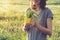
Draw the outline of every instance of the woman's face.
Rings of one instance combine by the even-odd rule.
[[[30,0],[30,7],[35,10],[40,6],[39,4],[40,0]]]

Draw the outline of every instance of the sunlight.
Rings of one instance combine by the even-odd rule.
[[[1,0],[0,3],[0,12],[6,12],[7,11],[9,7],[8,8],[9,4],[9,1],[7,0]]]
[[[12,0],[14,1],[10,0],[1,0],[0,3],[0,12],[7,12],[11,10],[17,10],[15,11],[19,10],[18,11],[20,10],[20,6],[19,5],[15,5],[13,4],[17,4],[21,2],[18,0]]]

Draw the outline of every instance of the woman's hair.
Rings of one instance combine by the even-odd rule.
[[[40,0],[40,3],[39,4],[41,9],[44,9],[46,5],[46,0]]]

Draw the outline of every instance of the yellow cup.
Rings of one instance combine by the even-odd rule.
[[[25,21],[25,23],[30,23],[31,22],[31,18],[26,18]]]

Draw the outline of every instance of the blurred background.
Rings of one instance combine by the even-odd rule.
[[[23,23],[24,25],[24,16],[26,8],[30,7],[29,6],[29,0],[0,0],[0,40],[26,40],[27,38],[27,33],[23,32],[23,30],[22,30],[24,26]],[[52,26],[53,30],[53,34],[50,38],[49,35],[47,39],[50,40],[60,40],[60,0],[48,0],[47,3],[47,7],[49,7],[52,11],[54,15],[53,24],[53,28]]]

